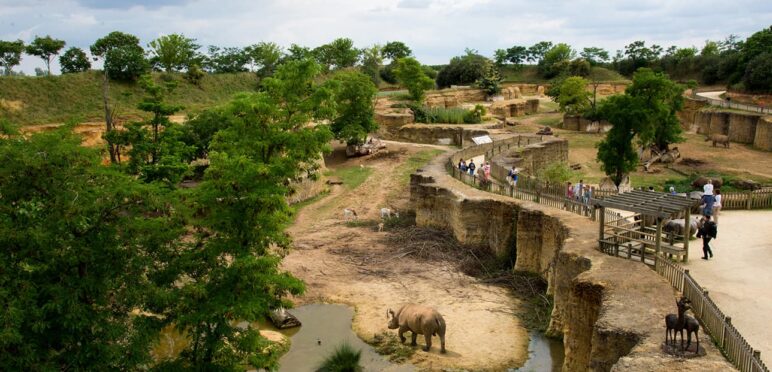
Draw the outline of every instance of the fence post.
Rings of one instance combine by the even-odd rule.
[[[746,209],[750,210],[752,206],[752,202],[753,192],[752,190],[747,191]]]
[[[709,295],[709,291],[708,290],[703,288],[703,296],[706,298],[701,301],[700,311],[700,315],[699,315],[701,318],[704,317],[705,299],[707,299]]]
[[[690,276],[690,272],[689,269],[685,269],[684,271],[684,275],[682,276],[681,287],[682,292],[685,292],[685,291],[686,287],[685,284],[687,275],[688,276]],[[685,293],[684,293],[684,297],[685,295]]]
[[[724,348],[726,347],[726,337],[727,329],[732,323],[732,318],[730,317],[725,317],[724,328],[723,326],[722,333],[720,343],[721,347]]]

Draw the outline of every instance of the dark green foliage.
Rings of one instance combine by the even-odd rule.
[[[408,106],[414,114],[415,122],[420,123],[461,124],[476,124],[482,122],[482,118],[485,114],[485,108],[480,105],[476,105],[474,109],[468,110],[461,108],[456,108],[428,107],[417,104],[412,104]]]
[[[271,76],[279,63],[283,55],[281,47],[274,43],[270,42],[260,42],[260,43],[246,47],[244,50],[245,54],[249,57],[249,62],[256,73],[259,79]]]
[[[36,134],[27,139],[19,137],[0,138],[0,225],[0,284],[0,303],[4,304],[0,317],[4,330],[0,336],[0,370],[137,370],[145,368],[151,361],[149,350],[165,321],[145,313],[131,314],[133,309],[155,312],[164,305],[156,261],[171,256],[172,242],[181,232],[179,220],[163,200],[163,192],[149,185],[143,185],[111,168],[101,167],[98,151],[80,146],[81,139],[67,126],[54,132]]]
[[[70,73],[74,73],[86,71],[91,68],[91,64],[85,53],[81,48],[71,47],[65,51],[59,59],[62,74]]]
[[[205,77],[206,73],[201,69],[199,65],[194,63],[188,66],[187,70],[183,76],[185,80],[192,84],[196,86],[201,86],[201,80]]]
[[[397,84],[398,80],[394,72],[395,67],[396,69],[396,61],[388,65],[384,66],[381,69],[379,73],[381,79],[386,82],[390,84]]]
[[[335,93],[336,109],[336,114],[331,123],[331,130],[337,139],[345,140],[350,145],[358,145],[364,143],[368,134],[378,129],[374,119],[374,101],[377,89],[368,76],[358,72],[350,71],[336,73],[327,83]]]
[[[104,70],[111,79],[126,81],[132,81],[136,79],[146,71],[148,67],[147,62],[144,57],[144,51],[139,44],[139,39],[135,36],[117,31],[115,31],[102,38],[97,40],[91,47],[92,56],[104,58]]]
[[[486,58],[469,49],[464,56],[453,57],[448,65],[444,66],[439,72],[437,76],[437,86],[440,88],[446,88],[452,85],[469,85],[475,83],[484,76],[487,66],[492,62]]]
[[[343,343],[337,347],[332,354],[325,358],[321,365],[317,369],[318,372],[358,372],[363,370],[359,363],[361,358],[361,350],[355,350],[349,343]]]
[[[0,63],[4,68],[3,75],[11,75],[12,68],[20,63],[22,54],[24,51],[24,44],[22,40],[12,41],[8,41],[0,40]]]
[[[50,63],[53,56],[58,54],[60,50],[67,44],[62,40],[54,39],[47,35],[48,36],[42,37],[36,36],[32,43],[27,46],[25,50],[27,54],[37,56],[44,60],[47,70],[47,75],[50,75]]]
[[[339,69],[353,66],[359,61],[361,52],[360,50],[355,48],[352,40],[348,38],[338,38],[328,44],[323,45],[314,49],[312,52],[319,64],[327,71],[334,69]]]
[[[412,55],[412,51],[407,45],[402,42],[398,41],[392,41],[385,44],[382,49],[383,57],[392,61],[393,62],[399,59],[408,57]]]
[[[553,43],[549,41],[541,41],[528,48],[527,52],[528,54],[528,61],[533,62],[540,64],[546,53],[553,47]]]
[[[566,44],[560,43],[548,50],[544,55],[538,65],[540,74],[546,78],[551,78],[567,72],[570,66],[570,61],[574,58],[576,53]]]
[[[517,69],[521,68],[523,63],[528,60],[529,57],[528,48],[521,46],[514,46],[509,48],[496,50],[494,54],[495,56],[495,62],[497,66],[502,66],[508,63],[513,65]]]
[[[582,114],[591,108],[591,93],[587,91],[587,86],[588,82],[584,78],[574,76],[566,79],[561,82],[559,87],[555,90],[550,89],[550,96],[557,93],[553,100],[558,103],[561,110],[566,113],[572,115]]]
[[[743,84],[748,91],[755,92],[772,92],[772,52],[764,53],[758,55],[749,62],[746,68],[745,74],[743,78]]]
[[[382,49],[378,44],[362,50],[362,65],[361,70],[363,74],[367,75],[377,87],[381,81],[380,71],[383,60]]]
[[[417,60],[411,57],[407,57],[398,60],[394,73],[400,83],[407,88],[413,101],[420,102],[423,100],[425,91],[434,87],[434,81],[425,74],[423,68]]]
[[[609,53],[605,50],[601,48],[595,47],[584,48],[580,54],[583,59],[590,63],[590,65],[594,66],[605,63],[609,60]]]
[[[203,67],[208,71],[212,73],[230,73],[243,72],[247,71],[246,65],[250,62],[250,58],[243,49],[235,47],[228,47],[222,48],[215,46],[208,46],[208,55],[204,60]]]
[[[477,87],[485,91],[488,96],[492,96],[498,94],[500,91],[500,87],[499,85],[502,79],[500,75],[497,67],[491,62],[488,60],[484,69],[483,74],[476,82]]]
[[[618,186],[627,174],[635,169],[638,163],[638,155],[633,145],[633,141],[637,133],[637,128],[644,126],[646,114],[645,108],[640,106],[640,102],[631,96],[625,95],[615,95],[608,98],[601,106],[601,115],[613,125],[611,129],[603,140],[598,144],[597,160],[601,163],[601,168],[614,182]]]

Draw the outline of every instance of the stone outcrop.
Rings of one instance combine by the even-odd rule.
[[[689,97],[684,97],[684,103],[682,109],[676,113],[677,116],[684,130],[688,131],[697,130],[694,126],[696,119],[697,114],[700,110],[708,105],[706,101],[694,99]]]
[[[542,169],[550,164],[557,162],[567,163],[568,159],[568,142],[566,139],[550,137],[544,137],[544,140],[522,147],[514,147],[507,151],[487,157],[491,160],[491,173],[495,178],[504,180],[512,166],[519,168],[524,174],[534,174],[538,169]]]
[[[379,126],[378,133],[383,137],[396,136],[400,128],[405,125],[412,124],[414,121],[414,116],[408,109],[407,112],[403,111],[399,112],[375,112],[375,121]]]
[[[757,122],[756,131],[754,139],[754,146],[760,149],[768,151],[772,151],[772,116],[767,116],[762,118]]]
[[[611,128],[611,124],[605,120],[597,121],[592,121],[584,118],[578,115],[571,115],[565,114],[563,117],[563,123],[562,128],[567,130],[571,130],[583,132],[597,132],[606,131]]]
[[[538,99],[509,99],[494,102],[490,107],[490,112],[495,116],[502,118],[516,117],[528,114],[533,114],[538,111],[539,101]]]
[[[679,359],[662,354],[658,348],[664,337],[663,315],[674,312],[674,291],[664,279],[641,263],[608,256],[597,250],[597,225],[586,218],[563,211],[474,189],[449,176],[444,168],[450,157],[469,157],[491,152],[493,145],[481,145],[464,149],[456,153],[448,152],[411,176],[411,203],[415,211],[417,225],[448,230],[462,243],[486,246],[499,257],[515,259],[515,269],[537,273],[549,281],[548,294],[553,296],[555,304],[549,328],[549,334],[563,335],[565,356],[563,371],[729,370],[733,368],[708,341],[708,356],[696,359]],[[656,364],[644,363],[656,359]]]
[[[502,87],[500,95],[506,100],[515,99],[519,99],[523,97],[523,96],[519,87],[517,86],[511,86],[507,87]]]
[[[457,107],[464,103],[481,102],[486,100],[486,94],[483,90],[474,88],[460,88],[456,89],[449,89],[430,92],[426,94],[425,101],[425,105],[429,107],[441,107],[448,108]]]
[[[461,145],[472,142],[472,137],[475,137],[490,134],[490,129],[495,129],[502,126],[498,124],[485,125],[481,124],[475,125],[452,125],[430,124],[409,124],[401,127],[393,139],[406,142],[416,143],[463,146]]]

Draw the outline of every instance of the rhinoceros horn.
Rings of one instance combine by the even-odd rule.
[[[393,317],[395,316],[395,314],[393,310],[389,308],[387,311],[387,319],[391,318],[390,317],[390,316]]]

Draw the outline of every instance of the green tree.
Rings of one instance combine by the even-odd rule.
[[[753,92],[761,92],[765,93],[772,92],[772,52],[768,53],[763,53],[758,55],[747,64],[743,81],[744,85],[747,90]]]
[[[335,94],[336,108],[337,113],[331,123],[331,129],[336,139],[345,140],[348,145],[358,145],[364,143],[368,134],[378,129],[374,119],[374,102],[377,89],[369,77],[361,73],[352,71],[344,71],[336,74],[329,82]]]
[[[247,70],[246,65],[249,64],[250,58],[243,49],[235,47],[228,47],[222,48],[210,45],[208,48],[208,55],[204,61],[204,68],[211,73],[229,73],[246,72]]]
[[[4,68],[4,75],[10,76],[12,72],[12,68],[20,63],[22,54],[24,51],[24,44],[22,40],[12,41],[8,41],[0,40],[0,63]]]
[[[287,49],[287,53],[283,58],[284,61],[298,61],[306,59],[313,59],[314,56],[310,48],[302,46],[295,44],[291,44],[291,46]]]
[[[601,115],[613,125],[602,141],[597,144],[597,159],[601,164],[601,168],[614,182],[618,188],[625,176],[635,169],[638,163],[638,154],[632,144],[638,132],[639,128],[645,125],[646,111],[641,101],[628,95],[614,95],[605,100],[601,106]]]
[[[551,78],[559,75],[562,73],[567,72],[570,66],[570,61],[574,58],[576,53],[572,50],[570,46],[564,43],[559,43],[546,52],[539,64],[539,71],[545,78]]]
[[[91,54],[95,57],[104,58],[104,70],[108,77],[116,80],[131,81],[135,80],[147,70],[147,62],[144,56],[144,51],[139,44],[139,40],[136,36],[124,33],[118,31],[114,31],[104,37],[97,40],[91,47]]]
[[[86,71],[91,68],[91,64],[86,54],[81,48],[72,47],[68,49],[60,56],[59,61],[61,68],[62,74],[70,73],[74,73]]]
[[[36,36],[34,40],[26,47],[26,53],[32,55],[40,57],[45,63],[47,71],[47,75],[51,75],[50,67],[50,63],[53,56],[59,54],[59,52],[66,44],[64,40],[54,39],[47,35],[48,36],[42,37]]]
[[[72,132],[72,125],[53,132],[34,134],[28,138],[0,136],[0,201],[0,291],[3,331],[0,335],[0,370],[140,370],[151,364],[150,349],[165,321],[151,313],[158,313],[163,303],[162,289],[156,281],[157,268],[162,266],[174,247],[173,241],[181,234],[179,219],[167,205],[165,196],[152,186],[143,185],[111,168],[101,166],[99,151],[81,146],[81,138]]]
[[[590,99],[592,95],[587,89],[588,81],[581,77],[574,76],[565,79],[560,86],[559,94],[556,98],[556,101],[559,105],[560,109],[568,114],[573,115],[583,114],[585,112],[591,107],[592,103]]]
[[[609,53],[605,49],[597,47],[588,47],[584,48],[580,54],[580,56],[589,62],[593,66],[605,63],[609,60]]]
[[[194,59],[198,50],[201,46],[197,44],[195,39],[189,38],[181,34],[171,34],[162,36],[152,41],[148,44],[151,61],[161,67],[165,72],[170,73],[174,71],[179,71],[189,66]]]
[[[393,62],[395,62],[399,59],[408,57],[412,55],[412,51],[405,43],[398,41],[392,41],[385,44],[382,49],[383,57]]]
[[[383,60],[382,48],[378,45],[372,45],[374,46],[362,50],[362,65],[361,70],[365,75],[369,76],[371,80],[377,87],[381,83],[380,71]]]
[[[245,54],[249,57],[250,65],[254,68],[258,78],[262,79],[272,75],[280,61],[283,55],[282,48],[277,44],[270,42],[260,42],[260,43],[246,47],[244,50]]]
[[[339,69],[348,67],[352,67],[360,60],[361,51],[355,48],[352,40],[348,38],[339,38],[332,41],[331,43],[323,45],[314,49],[313,52],[318,62],[323,66],[325,70]]]
[[[488,60],[484,69],[482,76],[475,83],[479,88],[484,90],[488,96],[492,96],[498,94],[500,91],[500,83],[502,79],[500,75],[499,71],[495,64]]]
[[[711,56],[715,56],[719,54],[719,46],[718,42],[709,40],[705,40],[705,44],[701,50],[700,55],[704,57]]]
[[[467,50],[465,55],[452,58],[448,65],[444,66],[439,72],[436,80],[439,88],[449,87],[452,85],[467,85],[472,84],[481,79],[485,73],[487,67],[491,61],[483,56],[471,50]]]
[[[542,41],[535,44],[528,48],[528,61],[537,63],[541,63],[542,60],[545,54],[553,47],[553,43],[549,41]]]
[[[505,50],[503,49],[499,49],[494,52],[496,65],[502,66],[507,63],[514,65],[516,69],[520,68],[524,62],[528,60],[529,56],[528,48],[523,46],[513,46]]]
[[[394,71],[395,75],[401,84],[405,86],[408,90],[412,99],[417,102],[423,101],[425,91],[434,88],[434,81],[426,75],[420,63],[414,58],[408,57],[397,60],[397,65]]]
[[[740,48],[741,58],[741,64],[745,65],[755,58],[759,55],[772,51],[772,26],[755,33],[747,38]]]
[[[193,212],[192,224],[197,231],[190,248],[181,251],[175,269],[180,271],[186,279],[178,282],[172,297],[173,308],[167,314],[178,329],[187,331],[190,342],[173,367],[203,370],[240,370],[246,364],[261,368],[276,368],[267,363],[259,345],[264,342],[257,329],[250,326],[243,330],[236,327],[236,321],[252,322],[263,319],[270,309],[289,305],[284,296],[301,294],[304,288],[302,282],[279,269],[280,258],[275,253],[290,242],[283,229],[289,221],[291,212],[285,199],[290,191],[286,181],[315,170],[317,161],[322,152],[329,150],[328,143],[333,137],[326,125],[310,125],[311,121],[329,120],[334,113],[333,94],[329,89],[316,83],[321,70],[315,62],[305,60],[288,62],[278,67],[274,76],[264,79],[261,92],[239,94],[225,107],[218,111],[226,127],[218,132],[211,144],[210,165],[201,184],[195,189],[189,199]]]

